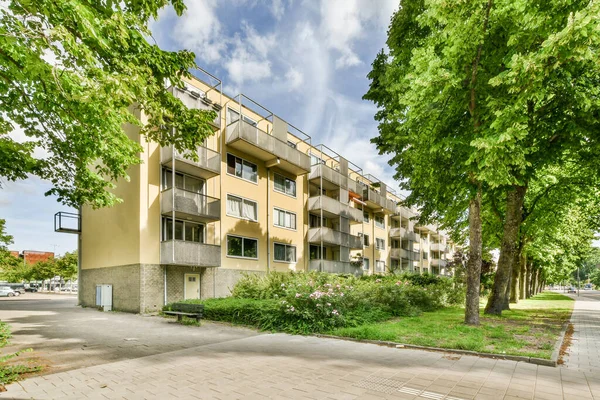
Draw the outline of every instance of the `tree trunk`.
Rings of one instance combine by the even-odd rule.
[[[501,315],[506,303],[508,303],[507,294],[507,287],[510,283],[510,278],[512,271],[512,264],[514,263],[520,225],[522,220],[522,209],[527,187],[523,186],[516,186],[507,193],[506,208],[506,215],[503,230],[503,236],[498,266],[494,280],[492,291],[485,309],[485,314]]]
[[[518,246],[513,263],[512,269],[510,291],[510,303],[518,303],[519,299],[519,286],[520,282],[519,278],[521,269],[520,266],[522,246]]]
[[[482,257],[482,224],[480,211],[481,207],[481,191],[478,190],[476,197],[470,201],[469,208],[469,228],[470,234],[469,238],[470,242],[469,257],[467,263],[467,286],[465,316],[465,323],[469,325],[479,325],[479,306],[480,280]]]
[[[532,272],[531,295],[534,296],[536,295],[537,284],[538,268],[536,267],[535,266]]]
[[[532,262],[528,262],[526,272],[526,286],[525,284],[526,292],[526,299],[530,298],[531,296],[531,284],[532,270],[533,266]]]
[[[527,260],[526,255],[523,251],[521,254],[520,263],[519,270],[520,268],[519,289],[519,295],[520,299],[524,299],[526,298],[525,293],[525,278],[527,266]]]

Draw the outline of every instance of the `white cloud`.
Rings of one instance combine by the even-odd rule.
[[[293,91],[301,87],[304,82],[304,78],[303,74],[299,70],[292,66],[286,73],[285,78],[285,83],[288,91]]]

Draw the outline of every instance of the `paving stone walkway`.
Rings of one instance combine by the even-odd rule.
[[[564,359],[565,363],[564,367],[571,369],[577,369],[587,371],[600,371],[600,291],[580,291],[580,295],[570,295],[576,300],[571,320],[574,327],[574,333],[572,339],[572,343],[568,350],[568,354]]]

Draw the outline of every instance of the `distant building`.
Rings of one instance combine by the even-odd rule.
[[[18,258],[23,259],[26,264],[34,264],[41,261],[46,261],[54,257],[54,252],[49,252],[30,250],[24,250],[20,253],[17,251],[11,251],[11,255],[12,255]]]
[[[12,251],[11,249],[10,254],[10,255],[14,257],[19,258],[20,254],[19,256],[19,251]]]

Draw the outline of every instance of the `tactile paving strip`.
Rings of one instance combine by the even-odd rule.
[[[434,400],[464,400],[464,399],[433,392],[426,391],[419,389],[411,388],[407,386],[404,386],[405,382],[391,379],[372,377],[368,377],[354,384],[354,386],[363,388],[388,394],[399,392],[413,395]]]

